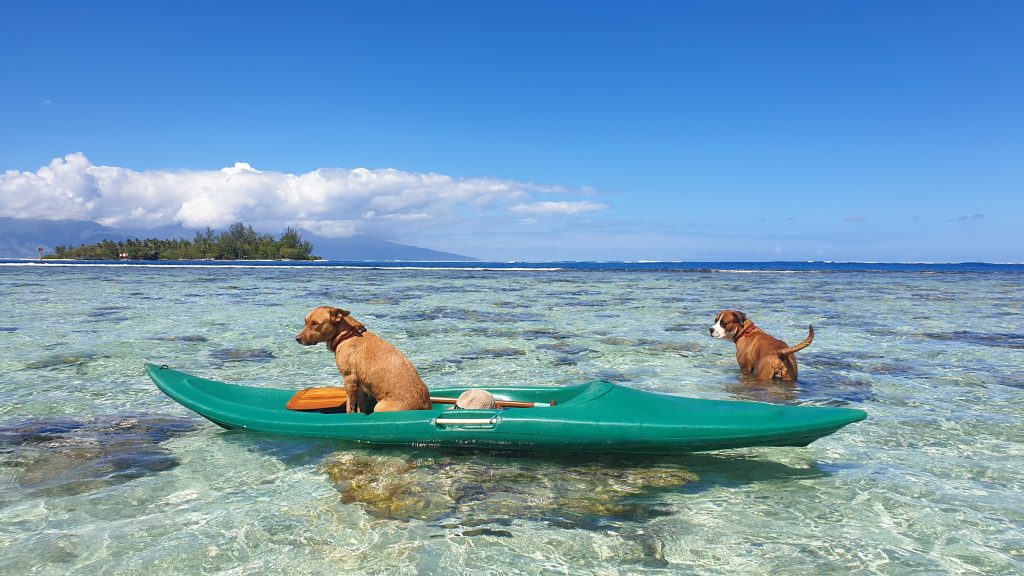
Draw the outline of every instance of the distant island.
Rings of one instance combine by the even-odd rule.
[[[227,231],[217,234],[209,227],[203,232],[196,232],[192,240],[151,238],[143,240],[131,239],[120,241],[104,240],[98,243],[81,245],[76,247],[59,245],[54,248],[54,254],[43,256],[47,259],[124,260],[320,260],[318,256],[312,255],[313,245],[302,239],[298,231],[289,227],[277,240],[270,234],[257,233],[251,226],[238,222],[229,227]]]
[[[55,247],[63,245],[66,258],[87,259],[101,256],[69,256],[67,250],[84,245],[109,243],[127,245],[131,243],[157,245],[153,240],[138,240],[142,238],[165,240],[193,238],[197,231],[175,224],[143,229],[107,227],[91,221],[72,220],[19,219],[0,216],[0,258],[39,259],[41,254],[55,254]],[[360,234],[339,238],[323,236],[306,229],[296,228],[303,240],[313,244],[315,253],[320,259],[335,261],[479,261],[474,257],[392,242]],[[104,259],[126,253],[131,255],[135,252],[117,249],[116,245],[113,250],[101,250]],[[223,230],[199,234],[207,240]],[[205,256],[197,255],[199,259],[216,257],[207,248]],[[161,248],[161,259],[170,259]]]

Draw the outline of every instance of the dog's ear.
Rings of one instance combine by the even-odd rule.
[[[332,323],[336,323],[341,322],[341,319],[347,316],[351,313],[349,311],[337,308],[332,308],[330,311],[330,319]]]
[[[746,315],[742,312],[736,310],[737,320],[740,324],[742,324],[746,323],[747,319]]]

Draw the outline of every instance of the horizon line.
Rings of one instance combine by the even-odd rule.
[[[588,260],[584,259],[570,260],[532,260],[526,259],[504,260],[419,260],[385,259],[335,260],[328,259],[312,260],[273,260],[263,259],[229,260],[101,260],[48,258],[43,260],[31,257],[10,257],[0,256],[0,261],[9,262],[89,263],[118,262],[128,265],[132,263],[177,262],[209,262],[211,266],[220,263],[288,262],[290,266],[315,266],[327,263],[382,264],[459,264],[469,266],[492,264],[512,265],[517,264],[541,265],[546,264],[717,264],[737,265],[752,264],[758,265],[783,264],[865,265],[907,265],[930,266],[972,265],[1007,266],[1024,266],[1024,262],[992,262],[976,260],[956,261],[916,261],[822,260]]]

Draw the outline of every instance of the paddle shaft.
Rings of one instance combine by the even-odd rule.
[[[541,406],[547,406],[554,405],[554,400],[549,404],[530,402],[507,401],[503,400],[496,400],[495,403],[498,408],[531,408]],[[454,398],[436,397],[431,397],[430,399],[432,403],[443,404],[455,404],[458,400]]]

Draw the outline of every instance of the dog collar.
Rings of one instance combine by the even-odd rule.
[[[737,342],[745,336],[747,335],[757,328],[753,322],[750,322],[736,337],[733,342]]]
[[[360,326],[360,327],[345,333],[335,338],[332,343],[332,350],[336,349],[342,342],[348,339],[353,337],[358,336],[366,332],[367,330],[364,326]]]

